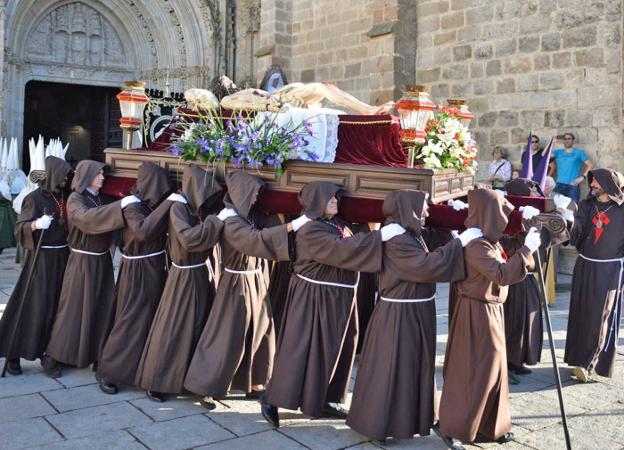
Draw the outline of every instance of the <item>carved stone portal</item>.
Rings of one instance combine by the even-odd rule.
[[[40,21],[30,35],[27,43],[26,52],[28,56],[35,60],[40,60],[77,65],[96,66],[123,66],[126,62],[126,56],[120,39],[113,27],[102,15],[92,8],[81,2],[76,2],[61,6],[52,11]]]

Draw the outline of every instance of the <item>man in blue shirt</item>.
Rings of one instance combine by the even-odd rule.
[[[551,172],[556,169],[557,174],[556,185],[553,191],[571,198],[578,204],[580,200],[580,183],[586,179],[587,172],[592,169],[593,165],[586,153],[582,150],[573,146],[576,137],[571,133],[565,133],[563,141],[565,147],[554,150],[552,160],[550,164]]]

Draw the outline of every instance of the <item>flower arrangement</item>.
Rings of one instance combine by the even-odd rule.
[[[475,173],[477,166],[477,149],[476,144],[467,128],[461,122],[459,118],[460,111],[456,108],[444,107],[438,112],[437,117],[430,118],[425,128],[426,134],[426,142],[421,148],[417,157],[422,163],[425,168],[438,169],[454,168],[459,170]]]
[[[304,148],[308,143],[306,139],[312,135],[312,125],[307,119],[296,125],[291,122],[281,125],[277,124],[277,115],[261,115],[244,117],[240,114],[229,118],[219,117],[213,112],[199,113],[199,121],[195,122],[182,121],[178,125],[181,136],[173,143],[170,152],[184,160],[198,160],[208,163],[230,163],[236,167],[257,169],[265,165],[273,166],[276,175],[282,175],[284,162],[288,159],[303,158],[314,161],[318,156]]]

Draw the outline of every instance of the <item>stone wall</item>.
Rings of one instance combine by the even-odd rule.
[[[342,89],[371,104],[379,104],[395,99],[403,84],[414,80],[416,47],[415,32],[415,9],[413,1],[397,0],[346,0],[338,2],[334,0],[319,0],[314,2],[299,0],[262,0],[261,38],[257,78],[261,79],[265,71],[272,66],[279,66],[284,69],[289,82],[332,81]]]
[[[587,150],[597,165],[624,168],[622,144],[622,2],[618,0],[442,0],[417,2],[417,50],[416,75],[418,82],[429,85],[433,97],[439,101],[448,98],[466,98],[477,118],[472,127],[481,151],[479,159],[489,162],[491,147],[501,145],[511,150],[511,159],[517,162],[531,130],[545,142],[552,136],[571,130],[577,137],[577,145]],[[480,176],[487,164],[481,164]]]

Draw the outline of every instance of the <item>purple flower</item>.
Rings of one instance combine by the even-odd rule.
[[[205,154],[203,153],[208,153],[210,149],[209,146],[208,142],[204,139],[199,139],[196,144],[200,146],[200,153]]]
[[[313,161],[317,161],[319,158],[317,154],[313,152],[308,152],[307,155],[309,159],[309,160]]]
[[[170,148],[170,153],[175,156],[180,156],[182,153],[182,149],[179,147],[175,145]]]
[[[303,125],[306,131],[309,135],[312,135],[313,133],[312,124],[310,120],[306,119],[303,120]]]

